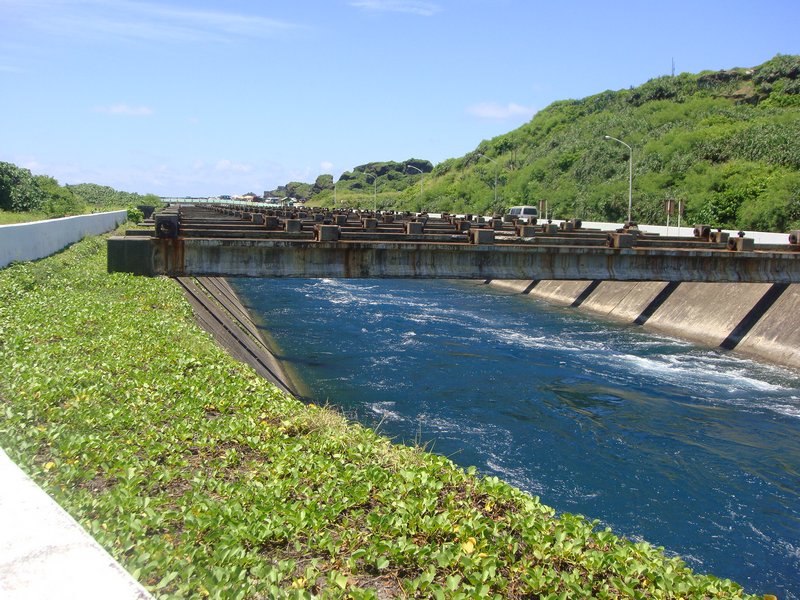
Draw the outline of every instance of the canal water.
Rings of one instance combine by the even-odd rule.
[[[464,466],[473,465],[537,496],[560,512],[580,513],[611,527],[619,535],[650,542],[680,556],[695,570],[733,579],[753,593],[774,593],[782,599],[800,599],[800,374],[643,331],[637,327],[611,324],[518,295],[470,282],[391,280],[239,280],[231,281],[241,297],[280,347],[281,358],[294,367],[312,391],[311,401],[339,406],[347,415],[401,442],[422,444]]]

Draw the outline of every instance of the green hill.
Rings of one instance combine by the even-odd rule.
[[[683,200],[686,206],[685,221],[734,228],[786,231],[800,226],[800,74],[800,56],[779,55],[758,67],[657,77],[636,88],[604,92],[579,100],[566,100],[553,103],[516,130],[481,143],[468,155],[443,161],[423,176],[416,170],[382,172],[373,162],[343,174],[336,184],[338,204],[372,207],[374,201],[382,208],[487,213],[515,204],[536,204],[546,199],[555,218],[580,217],[587,220],[622,221],[627,217],[629,150],[616,142],[603,140],[606,135],[623,140],[633,148],[633,220],[657,224],[666,220],[664,205],[667,199]],[[333,202],[332,184],[309,194],[311,203],[330,206]],[[495,175],[498,200],[494,206]]]
[[[377,186],[380,185],[381,201],[386,201],[386,195],[391,192],[394,196],[414,185],[419,185],[420,178],[432,171],[434,167],[428,160],[412,159],[401,162],[373,162],[355,167],[352,171],[343,172],[338,181],[334,183],[332,174],[325,174],[318,176],[314,184],[291,182],[270,191],[268,195],[279,197],[292,197],[308,200],[327,200],[328,204],[332,205],[340,192],[345,200],[351,203],[368,203],[373,201]]]

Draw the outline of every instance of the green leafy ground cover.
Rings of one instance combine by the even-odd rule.
[[[730,581],[694,574],[681,562],[644,543],[624,541],[580,516],[562,515],[495,478],[460,469],[443,457],[396,445],[324,408],[307,406],[281,393],[223,352],[194,324],[189,306],[173,281],[105,273],[105,239],[93,237],[43,261],[13,265],[0,272],[0,445],[138,579],[162,598],[363,598],[396,597],[471,598],[744,598],[742,590]]]

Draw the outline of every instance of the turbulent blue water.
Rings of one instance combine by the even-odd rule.
[[[682,556],[694,569],[737,580],[751,593],[775,593],[781,598],[800,598],[800,374],[648,333],[634,327],[616,326],[524,297],[471,283],[431,281],[299,280],[241,280],[233,282],[241,297],[280,346],[285,361],[295,366],[312,391],[310,400],[340,406],[345,413],[399,441],[427,443],[433,451],[502,478],[535,495],[559,511],[584,514],[612,527],[617,534],[648,541]]]

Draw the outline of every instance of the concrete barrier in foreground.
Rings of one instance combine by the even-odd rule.
[[[0,269],[15,261],[24,261],[37,260],[50,255],[88,236],[103,234],[114,229],[127,220],[127,210],[115,211],[25,223],[0,226]]]
[[[153,597],[137,582],[70,516],[15,465],[0,448],[0,480],[3,490],[0,494],[0,597],[6,600],[42,600],[50,598],[80,598],[86,600],[147,600]]]

